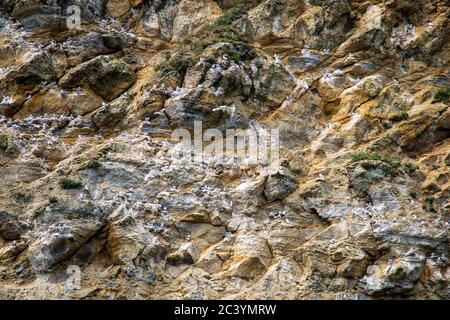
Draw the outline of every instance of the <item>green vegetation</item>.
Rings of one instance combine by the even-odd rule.
[[[406,111],[402,110],[401,110],[398,115],[393,117],[393,120],[396,121],[400,121],[405,120],[409,118],[409,115]]]
[[[432,205],[434,201],[434,197],[428,196],[430,197],[426,197],[425,199],[425,203],[429,205]]]
[[[409,196],[415,199],[417,199],[418,195],[418,192],[415,190],[409,190],[408,195],[409,193]]]
[[[378,164],[374,163],[366,162],[362,164],[362,167],[366,170],[373,170],[377,168],[378,166]]]
[[[245,12],[249,9],[249,6],[248,1],[244,0],[240,0],[235,3],[234,7],[231,8],[225,12],[223,16],[218,19],[217,23],[221,25],[230,25],[235,21],[241,18]]]
[[[49,196],[49,203],[52,204],[58,203],[58,198],[54,196]]]
[[[101,162],[97,159],[93,159],[89,160],[85,167],[85,168],[90,169],[97,169],[101,167],[102,166]]]
[[[399,163],[391,159],[376,152],[361,152],[352,155],[352,162],[356,162],[364,160],[373,160],[382,161],[388,164],[393,167],[398,167]]]
[[[238,63],[244,60],[251,59],[255,58],[255,53],[252,47],[245,43],[232,43],[234,44],[222,46],[215,50],[212,56],[214,60],[222,56],[226,56],[230,59],[236,63]],[[215,63],[215,61],[211,61],[211,63]]]
[[[352,159],[351,160],[353,163],[356,162],[367,160],[382,161],[388,164],[389,166],[386,171],[387,174],[391,176],[397,176],[398,172],[396,171],[400,164],[400,162],[391,159],[376,152],[361,152],[352,155]],[[367,162],[362,164],[362,167],[366,170],[372,170],[378,168],[378,165],[375,163],[371,163]]]
[[[445,87],[447,88],[439,88],[434,91],[433,98],[433,102],[438,102],[449,103],[450,99],[450,87]]]
[[[215,21],[211,23],[206,23],[200,30],[199,35],[203,35],[203,40],[207,39],[212,40],[215,42],[223,41],[226,42],[248,42],[248,39],[240,33],[240,31],[233,27],[233,23],[238,20],[250,9],[251,5],[248,1],[243,0],[236,3],[233,7],[228,10],[219,18]]]
[[[170,58],[160,63],[156,66],[156,70],[162,74],[166,74],[170,72],[175,71],[180,75],[184,77],[185,74],[188,68],[194,65],[197,60],[185,52],[180,51],[176,51]]]
[[[254,58],[250,53],[253,47],[248,44],[249,40],[240,31],[233,26],[233,23],[239,19],[251,8],[251,4],[247,1],[243,0],[237,2],[234,7],[226,11],[223,16],[214,21],[205,23],[190,37],[177,47],[174,53],[167,59],[155,66],[160,76],[176,70],[180,76],[183,78],[188,68],[196,64],[199,60],[204,50],[208,47],[217,43],[222,42],[232,44],[225,49],[220,49],[213,53],[213,57],[210,57],[207,62],[211,64],[215,64],[215,59],[222,55],[226,55],[236,63],[248,58]]]
[[[410,175],[408,176],[413,176],[418,168],[417,166],[411,163],[408,163],[404,164],[403,168],[406,174]]]
[[[13,143],[13,138],[11,136],[4,134],[0,134],[0,149],[4,151],[5,150]]]
[[[82,187],[82,183],[78,181],[74,180],[69,177],[64,177],[60,179],[59,184],[61,188],[66,189],[77,189]]]
[[[104,147],[101,149],[100,150],[101,153],[105,155],[111,152],[111,153],[114,152],[118,151],[118,146],[116,145],[111,145]]]
[[[257,59],[255,62],[255,64],[258,69],[262,69],[264,66],[263,60],[262,62],[260,59]]]
[[[110,62],[113,69],[119,72],[123,72],[127,70],[127,64],[126,64],[120,60],[116,59],[115,59]]]

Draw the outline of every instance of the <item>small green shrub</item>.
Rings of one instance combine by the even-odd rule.
[[[416,190],[409,190],[408,195],[409,193],[409,196],[415,199],[417,199],[418,194]]]
[[[233,43],[232,45],[224,46],[219,48],[213,52],[213,58],[216,59],[222,56],[227,56],[236,63],[249,59],[253,59],[255,55],[253,48],[249,45],[244,43]]]
[[[382,161],[386,163],[390,166],[387,171],[387,174],[391,176],[397,176],[398,172],[397,171],[398,166],[399,168],[400,163],[391,159],[376,152],[361,152],[359,153],[353,154],[351,160],[353,162],[357,162],[365,160],[369,160]],[[378,166],[375,164],[367,163],[363,163],[363,168],[367,170],[371,170],[376,168]]]
[[[255,62],[255,64],[258,69],[263,69],[264,65],[264,63],[259,59],[258,58]]]
[[[366,170],[373,170],[377,168],[379,166],[375,163],[366,162],[362,164],[362,167]]]
[[[406,111],[402,110],[401,110],[399,114],[392,119],[395,121],[400,121],[405,120],[409,118],[409,114]]]
[[[77,189],[82,187],[82,183],[78,181],[72,179],[68,177],[64,177],[60,179],[59,184],[61,188],[66,189]]]
[[[362,152],[358,153],[352,154],[352,159],[351,157],[352,162],[356,162],[364,160],[373,160],[382,161],[387,163],[392,166],[397,167],[399,164],[391,159],[376,152]]]
[[[112,64],[113,69],[119,72],[122,72],[126,70],[127,68],[127,64],[117,59],[115,59],[111,61],[111,66]]]
[[[90,159],[86,165],[85,168],[90,169],[97,169],[101,167],[102,166],[101,162],[97,159]]]
[[[58,198],[54,196],[50,196],[49,199],[49,203],[52,204],[58,203]]]
[[[406,174],[410,175],[408,176],[413,176],[415,173],[417,169],[417,166],[411,163],[407,163],[405,164],[404,164],[403,168]]]
[[[186,53],[186,51],[176,51],[170,58],[163,61],[156,66],[156,71],[160,72],[161,74],[165,74],[174,71],[178,72],[179,75],[184,76],[188,68],[194,65],[197,59]]]
[[[361,153],[352,154],[352,162],[356,162],[364,160],[382,160],[383,157],[379,154],[375,152],[359,152]]]
[[[111,152],[111,153],[114,152],[118,151],[118,147],[115,145],[111,145],[104,147],[101,149],[100,150],[101,153],[105,155]]]
[[[5,150],[13,143],[13,138],[8,135],[4,134],[0,134],[0,149]]]
[[[433,102],[438,102],[449,103],[450,99],[450,87],[445,87],[447,88],[439,88],[434,91],[433,98]]]
[[[434,201],[434,197],[428,196],[430,197],[426,197],[425,199],[425,203],[429,205],[432,205]]]

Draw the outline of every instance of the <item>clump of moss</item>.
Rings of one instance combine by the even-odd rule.
[[[13,143],[13,138],[10,136],[6,134],[0,134],[0,149],[4,151]]]
[[[248,1],[242,0],[237,2],[234,6],[225,12],[223,16],[222,16],[217,20],[217,24],[222,25],[230,25],[235,21],[241,18],[244,14],[249,8],[249,4]]]
[[[78,189],[82,187],[82,183],[69,177],[64,177],[59,180],[59,184],[61,188],[66,189]]]
[[[234,22],[241,18],[248,10],[252,6],[246,1],[240,1],[234,5],[234,7],[228,10],[220,17],[214,21],[208,22],[202,25],[199,29],[193,36],[186,40],[185,44],[189,44],[193,52],[197,54],[201,53],[206,48],[218,42],[239,43],[248,43],[249,39],[243,35],[240,31],[233,26]],[[185,50],[181,50],[180,51],[185,52]]]
[[[434,91],[433,98],[433,102],[438,102],[449,103],[450,99],[450,87],[445,87],[447,88],[439,88]]]

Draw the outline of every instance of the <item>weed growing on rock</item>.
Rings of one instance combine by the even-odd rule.
[[[52,204],[58,203],[58,198],[54,196],[50,196],[49,199],[49,203]]]
[[[82,183],[78,181],[72,179],[68,177],[64,177],[59,180],[59,185],[64,189],[77,189],[82,187]]]
[[[89,160],[85,167],[85,168],[90,169],[97,169],[101,167],[102,166],[101,162],[97,159],[93,159]]]
[[[377,168],[378,166],[378,164],[376,163],[368,162],[364,162],[362,165],[362,167],[366,170],[373,170]]]
[[[114,69],[120,72],[122,72],[126,70],[127,69],[127,65],[123,62],[119,60],[116,59],[111,61],[111,64]]]
[[[440,88],[436,89],[433,95],[433,102],[438,102],[449,103],[450,99],[450,87],[445,87],[447,88]]]
[[[418,195],[417,191],[415,190],[409,190],[408,195],[413,198],[416,199],[417,199]]]
[[[101,153],[105,155],[109,153],[115,152],[118,151],[118,147],[115,145],[110,145],[105,147],[104,147],[101,149],[100,150]]]
[[[352,154],[351,162],[357,162],[365,160],[371,160],[382,161],[386,163],[395,168],[399,166],[398,162],[391,159],[376,152],[362,152],[358,153]]]
[[[417,169],[417,166],[411,163],[406,163],[403,168],[406,174],[410,175],[408,176],[413,176],[415,173]]]
[[[11,136],[4,134],[0,134],[0,149],[2,150],[6,150],[11,144],[12,146],[13,140]]]
[[[156,66],[156,70],[160,72],[161,74],[165,74],[174,71],[178,72],[183,77],[189,67],[195,64],[196,60],[192,57],[190,55],[186,55],[185,52],[177,51],[168,59],[163,61]]]

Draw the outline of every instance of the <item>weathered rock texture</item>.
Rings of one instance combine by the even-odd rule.
[[[162,0],[83,0],[51,1],[0,0],[0,299],[56,298],[89,299],[217,299],[221,298],[260,299],[449,299],[450,145],[449,1],[443,0],[246,0]],[[241,167],[233,163],[186,164],[175,160],[170,134],[176,128],[192,129],[195,121],[203,121],[203,129],[280,128],[280,162]],[[81,9],[81,29],[67,28],[68,6],[77,4]]]

